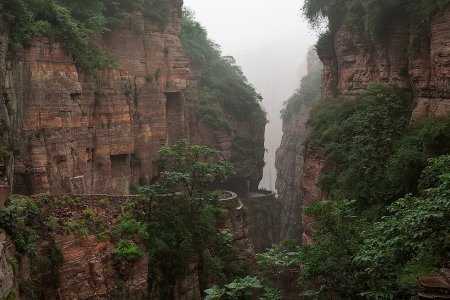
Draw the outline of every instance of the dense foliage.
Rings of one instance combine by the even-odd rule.
[[[198,96],[200,100],[200,116],[205,120],[216,127],[229,128],[228,121],[226,115],[230,114],[239,120],[247,120],[253,129],[257,132],[262,129],[267,121],[264,112],[260,104],[262,98],[248,81],[240,68],[232,57],[222,55],[218,45],[208,39],[206,30],[197,22],[193,18],[192,12],[184,11],[183,17],[182,30],[180,37],[184,47],[190,56],[194,66],[201,71],[198,89]]]
[[[314,235],[314,242],[295,251],[281,252],[275,247],[263,255],[266,269],[278,272],[290,266],[289,261],[301,267],[300,283],[306,298],[332,298],[338,296],[345,298],[388,299],[407,299],[416,293],[417,276],[431,274],[449,259],[450,247],[448,218],[450,211],[450,156],[450,118],[432,118],[409,124],[413,103],[408,92],[392,86],[374,85],[354,100],[338,100],[322,102],[313,109],[308,123],[311,129],[307,142],[309,147],[325,147],[326,165],[320,177],[320,184],[331,200],[306,208],[306,213],[316,220],[317,230]]]
[[[431,18],[442,12],[450,4],[450,0],[437,0],[433,1],[425,0],[319,0],[305,0],[303,9],[304,14],[313,27],[320,29],[328,22],[328,29],[331,34],[322,35],[317,45],[321,54],[331,54],[330,49],[326,47],[344,16],[353,29],[357,31],[363,31],[368,39],[373,41],[378,39],[392,23],[395,20],[399,18],[406,18],[410,25],[413,36],[411,40],[412,46],[419,41],[415,38],[428,35],[426,31]]]
[[[211,184],[226,179],[235,174],[234,169],[229,163],[221,159],[219,152],[203,146],[189,145],[184,140],[171,147],[162,147],[155,161],[159,171],[158,179],[153,185],[141,187],[138,192],[143,196],[137,201],[130,204],[127,213],[114,231],[119,243],[114,254],[118,261],[129,261],[137,256],[133,245],[143,243],[149,258],[149,294],[164,299],[170,299],[174,297],[176,282],[187,274],[189,265],[198,262],[201,291],[205,290],[208,282],[227,282],[245,274],[247,269],[242,257],[231,242],[231,234],[225,230],[218,230],[215,224],[225,211],[218,202],[219,192],[207,190]],[[135,244],[122,241],[123,239],[134,240]],[[132,256],[128,258],[130,251]]]
[[[304,294],[311,295],[326,295],[332,293],[348,298],[385,299],[408,299],[417,293],[417,277],[434,273],[449,259],[450,247],[449,233],[450,227],[448,220],[450,212],[450,156],[446,155],[431,160],[421,179],[422,186],[428,186],[417,196],[407,195],[388,206],[386,214],[375,223],[354,211],[352,201],[328,201],[310,208],[307,212],[317,218],[318,228],[313,244],[304,246],[299,255],[303,267],[301,279],[303,286],[311,289]]]
[[[313,143],[317,142],[325,146],[328,159],[328,169],[321,176],[322,187],[333,196],[342,199],[355,199],[364,203],[381,201],[392,195],[393,191],[386,195],[385,187],[390,186],[389,165],[390,159],[398,148],[395,144],[407,130],[413,101],[399,88],[379,86],[374,86],[356,99],[356,103],[342,101],[326,102],[314,109],[309,120],[309,124],[313,131],[308,141]]]
[[[375,85],[354,101],[331,101],[323,102],[312,111],[309,122],[312,131],[308,140],[309,144],[319,144],[324,146],[327,154],[327,166],[320,178],[322,188],[334,198],[341,199],[355,199],[360,207],[364,207],[368,205],[388,203],[397,197],[409,192],[417,193],[417,182],[427,156],[448,153],[450,136],[450,121],[446,119],[433,119],[408,126],[413,103],[408,94],[398,88],[379,85]]]
[[[115,26],[128,20],[135,12],[140,11],[157,23],[164,23],[169,16],[170,8],[167,3],[154,0],[127,0],[109,1],[105,0],[95,1],[67,0],[5,0],[0,3],[0,16],[10,29],[10,42],[17,46],[28,46],[33,36],[43,35],[62,42],[67,51],[72,54],[77,65],[86,69],[116,65],[114,59],[91,42],[92,37],[96,34],[100,34],[111,30]]]

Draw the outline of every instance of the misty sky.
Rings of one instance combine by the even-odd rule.
[[[184,0],[185,5],[193,10],[197,19],[207,30],[210,38],[220,45],[224,55],[234,56],[249,80],[264,98],[263,104],[267,112],[270,123],[266,128],[266,147],[268,151],[266,155],[266,166],[261,186],[265,188],[274,189],[276,172],[273,166],[276,148],[280,145],[282,132],[279,114],[283,102],[290,97],[299,84],[300,77],[304,75],[306,54],[309,47],[315,43],[317,37],[308,27],[301,14],[302,0]]]

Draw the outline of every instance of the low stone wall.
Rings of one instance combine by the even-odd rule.
[[[240,202],[237,194],[233,192],[229,191],[223,191],[222,194],[219,199],[219,202],[223,205],[228,209],[231,209],[236,208],[240,206]]]
[[[247,211],[248,219],[248,231],[249,237],[254,247],[256,253],[261,253],[268,247],[279,242],[280,228],[280,204],[276,197],[275,193],[270,191],[260,191],[257,193],[251,193],[249,197],[241,199]]]

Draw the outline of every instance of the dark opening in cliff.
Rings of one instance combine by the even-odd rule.
[[[168,93],[165,93],[166,99],[166,115],[167,137],[167,141],[169,146],[171,146],[184,137],[183,113],[182,109],[181,98],[181,94],[178,92],[172,92]]]
[[[24,195],[31,195],[32,193],[32,185],[31,174],[22,174],[16,173],[14,176],[13,194]]]

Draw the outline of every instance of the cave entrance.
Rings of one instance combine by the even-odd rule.
[[[178,92],[171,92],[165,93],[166,99],[166,140],[168,145],[171,146],[175,144],[179,140],[184,138],[184,125],[181,94]]]

